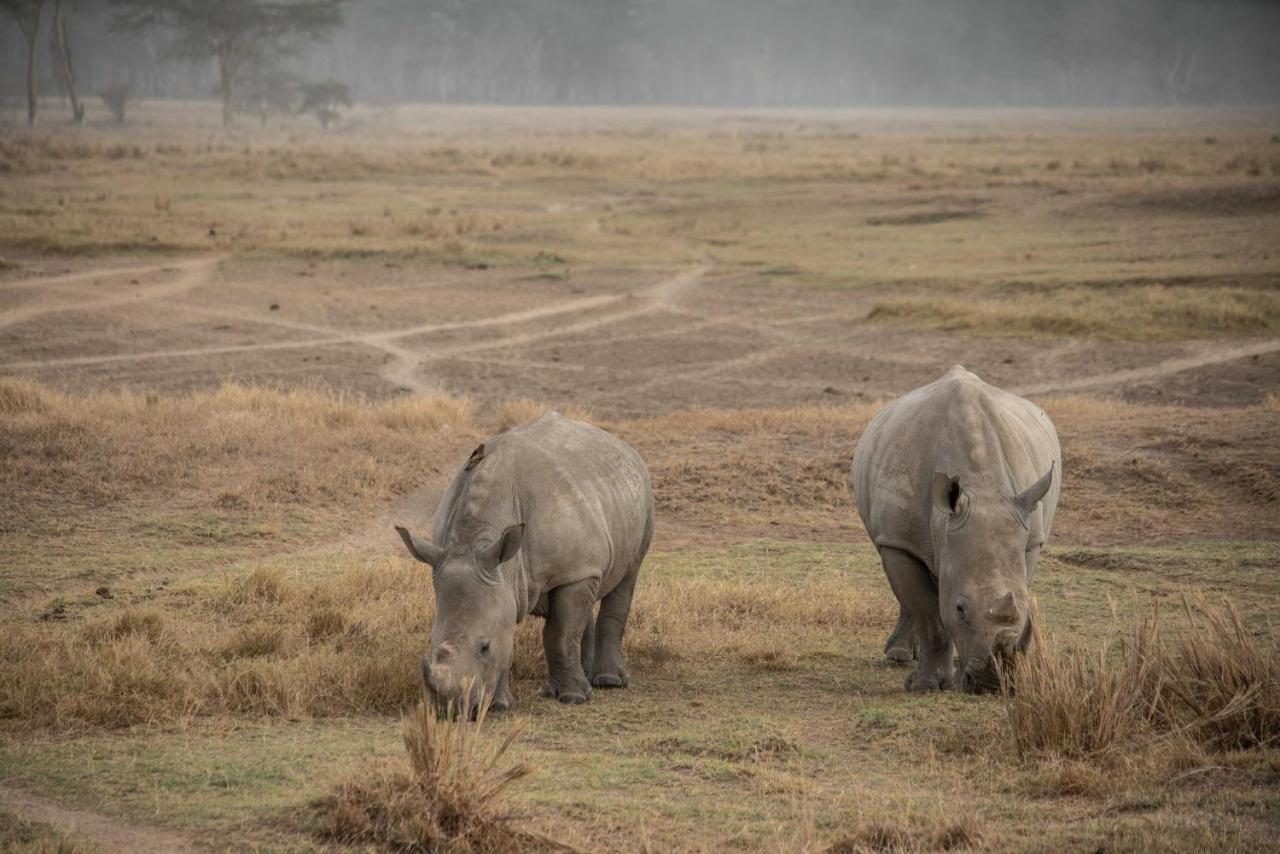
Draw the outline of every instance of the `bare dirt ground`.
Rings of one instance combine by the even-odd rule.
[[[433,389],[491,399],[533,397],[561,406],[576,405],[610,418],[660,414],[696,406],[753,407],[886,398],[927,382],[960,362],[992,382],[1034,397],[1085,391],[1132,401],[1208,406],[1252,404],[1280,389],[1279,340],[1174,342],[1168,343],[986,338],[935,330],[906,330],[865,323],[875,294],[745,281],[742,275],[721,275],[710,261],[686,269],[644,274],[590,273],[571,282],[524,281],[489,271],[449,272],[431,268],[373,269],[358,276],[325,263],[237,261],[210,254],[144,265],[133,259],[77,261],[73,272],[29,275],[49,262],[33,261],[23,278],[6,277],[0,288],[25,298],[0,310],[0,371],[70,390],[123,386],[172,392],[236,381],[281,385],[332,385],[377,398]]]

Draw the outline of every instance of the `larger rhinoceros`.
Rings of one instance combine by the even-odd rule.
[[[1043,410],[1028,401],[990,385],[958,365],[941,378],[888,404],[867,424],[853,455],[851,482],[859,514],[881,557],[884,570],[900,606],[900,616],[884,650],[890,659],[905,663],[918,656],[918,667],[906,678],[906,690],[945,689],[953,683],[953,641],[959,653],[961,672],[958,688],[975,692],[997,688],[995,660],[1026,648],[1030,638],[1028,590],[1041,548],[1047,539],[1060,495],[1061,451],[1055,428]]]
[[[452,480],[435,513],[432,543],[418,538],[402,527],[396,528],[413,556],[432,566],[436,608],[428,653],[422,660],[423,678],[436,707],[474,713],[483,694],[495,709],[508,709],[513,701],[509,681],[515,626],[529,614],[546,617],[543,638],[549,675],[543,694],[573,704],[588,702],[595,688],[625,687],[629,682],[620,647],[640,566],[653,532],[654,506],[649,473],[637,452],[617,437],[550,411],[528,424],[496,436],[477,448]],[[601,603],[598,617],[592,617],[597,600]]]

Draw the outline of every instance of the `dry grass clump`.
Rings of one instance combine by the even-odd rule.
[[[903,819],[892,819],[869,822],[854,832],[839,837],[826,848],[827,854],[861,854],[865,852],[914,852],[963,850],[981,845],[983,836],[980,825],[974,817],[966,815],[952,818],[935,817],[913,823]]]
[[[1211,606],[1201,595],[1191,599],[1184,597],[1183,604],[1189,628],[1165,655],[1164,710],[1170,725],[1189,720],[1193,735],[1202,745],[1215,750],[1245,749],[1270,746],[1280,740],[1280,639],[1273,633],[1260,639],[1246,630],[1235,607],[1228,600],[1220,607]]]
[[[1105,643],[1100,651],[1064,650],[1036,629],[1031,648],[1010,674],[1005,674],[1005,708],[1017,751],[1024,757],[1064,762],[1064,784],[1088,791],[1101,785],[1090,770],[1071,764],[1077,760],[1110,769],[1145,764],[1195,763],[1204,752],[1270,747],[1280,740],[1280,638],[1272,631],[1251,635],[1229,601],[1217,607],[1200,595],[1183,597],[1185,624],[1174,641],[1165,638],[1158,610],[1139,622],[1130,641],[1117,647]]]
[[[504,738],[491,738],[482,731],[486,714],[482,710],[474,722],[440,718],[424,703],[404,721],[404,741],[410,768],[373,767],[337,783],[329,795],[317,803],[320,836],[343,844],[375,844],[401,851],[507,852],[537,847],[538,839],[513,827],[514,816],[504,799],[505,789],[531,772],[528,766],[510,763],[508,753],[523,731],[515,725]]]
[[[49,824],[27,820],[4,810],[0,810],[0,850],[10,854],[89,854],[98,848],[78,838],[66,835]]]

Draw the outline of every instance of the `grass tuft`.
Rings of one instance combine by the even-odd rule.
[[[485,703],[475,721],[441,719],[424,703],[405,719],[403,733],[410,768],[373,767],[337,783],[329,795],[317,803],[320,835],[325,839],[347,844],[371,843],[407,851],[500,852],[526,850],[537,840],[512,825],[514,817],[504,798],[507,787],[531,773],[528,766],[508,762],[507,754],[524,731],[517,725],[501,740],[484,735]]]
[[[1097,651],[1066,649],[1042,634],[1034,621],[1032,647],[1010,672],[1003,674],[1005,708],[1017,751],[1025,759],[1046,759],[1057,766],[1062,791],[1096,791],[1109,785],[1080,763],[1109,768],[1157,763],[1194,764],[1207,752],[1269,747],[1280,740],[1280,640],[1274,632],[1250,634],[1229,600],[1218,606],[1197,594],[1183,596],[1186,625],[1174,641],[1165,638],[1158,609],[1139,621],[1127,644],[1104,643]]]

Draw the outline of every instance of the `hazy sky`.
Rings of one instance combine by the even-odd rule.
[[[285,64],[311,79],[333,78],[346,82],[360,101],[438,100],[520,103],[650,103],[789,106],[828,105],[1104,105],[1277,103],[1280,99],[1280,2],[1253,0],[349,0],[344,25],[328,41],[308,46]],[[82,90],[89,94],[124,79],[149,97],[205,97],[217,85],[213,64],[166,61],[168,34],[128,35],[111,31],[109,2],[73,2],[71,36]],[[0,18],[0,93],[10,99],[21,94],[24,77],[22,40],[13,21]],[[42,91],[58,91],[45,36],[40,53]]]

